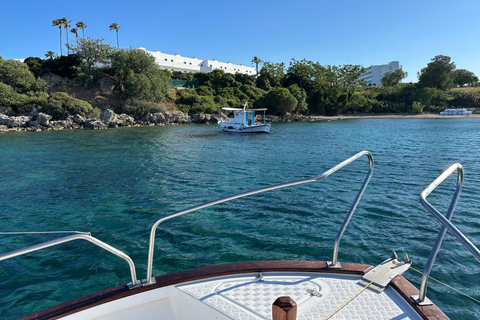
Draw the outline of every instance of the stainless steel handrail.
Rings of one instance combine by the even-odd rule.
[[[428,278],[445,235],[447,229],[469,250],[476,259],[480,262],[480,251],[476,246],[471,243],[469,239],[450,222],[457,204],[463,185],[463,178],[464,174],[462,165],[458,163],[452,165],[426,188],[420,195],[420,201],[425,208],[436,218],[442,223],[442,225],[423,272],[419,296],[411,297],[419,304],[431,304],[426,297]],[[426,197],[449,176],[456,171],[458,172],[457,179],[456,189],[446,215],[444,216],[426,200]]]
[[[148,285],[156,282],[152,278],[153,260],[155,237],[156,230],[161,222],[198,210],[235,199],[268,191],[311,182],[322,180],[343,167],[364,155],[368,156],[369,164],[369,170],[360,190],[357,195],[354,202],[343,223],[336,237],[334,247],[333,257],[331,265],[338,267],[337,259],[340,240],[356,208],[373,173],[373,166],[374,164],[372,155],[367,151],[362,151],[340,163],[321,174],[313,177],[275,185],[258,189],[219,199],[196,206],[168,215],[158,220],[151,228],[149,250],[148,254],[147,275],[144,285]]]
[[[129,256],[115,248],[95,238],[88,234],[77,234],[68,236],[35,245],[2,254],[0,254],[0,261],[4,260],[32,252],[71,241],[76,240],[86,240],[112,253],[125,260],[129,264],[130,268],[130,272],[132,283],[128,284],[129,288],[132,288],[141,285],[141,281],[137,279],[136,275],[135,266],[132,260]]]

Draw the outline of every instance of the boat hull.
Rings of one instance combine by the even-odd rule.
[[[244,126],[240,125],[240,126],[233,125],[226,123],[221,122],[220,124],[219,124],[223,131],[226,132],[247,133],[269,133],[271,125],[271,123],[267,123],[258,125],[248,126]]]
[[[370,269],[370,265],[343,263],[340,269],[328,268],[326,262],[316,261],[258,261],[256,262],[244,262],[220,265],[189,270],[159,276],[155,278],[156,283],[148,286],[135,288],[130,290],[125,286],[120,286],[79,298],[31,315],[21,319],[88,319],[92,318],[101,319],[127,319],[133,315],[137,318],[149,319],[151,314],[157,317],[163,313],[163,319],[227,319],[237,319],[217,310],[210,305],[201,303],[204,299],[196,299],[194,293],[181,289],[200,281],[215,281],[241,277],[253,277],[260,272],[265,275],[265,285],[272,281],[270,277],[285,273],[289,273],[296,277],[314,278],[319,275],[334,280],[351,277],[360,277]],[[449,319],[435,306],[417,306],[410,297],[414,293],[418,294],[418,290],[404,278],[398,274],[391,282],[390,288],[394,295],[398,296],[403,307],[415,312],[420,317],[426,319]],[[329,294],[324,285],[320,292],[326,296]],[[250,280],[245,283],[250,284],[256,282]],[[355,285],[359,291],[361,286]],[[173,290],[178,292],[172,295]]]

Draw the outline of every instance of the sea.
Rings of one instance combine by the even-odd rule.
[[[364,149],[372,153],[374,160],[374,174],[339,244],[339,262],[352,262],[376,265],[391,256],[394,249],[402,260],[405,251],[413,262],[412,268],[403,275],[418,288],[424,267],[441,225],[419,202],[419,194],[452,164],[461,163],[465,172],[464,186],[452,221],[476,246],[480,245],[480,118],[451,118],[436,119],[354,119],[342,121],[274,123],[270,134],[246,134],[224,133],[215,125],[193,125],[65,131],[5,133],[0,135],[0,232],[47,232],[72,231],[91,232],[92,236],[126,253],[133,259],[139,279],[145,279],[150,229],[157,220],[169,214],[219,198],[275,184],[316,176]],[[323,180],[251,196],[197,211],[162,223],[157,230],[153,274],[158,275],[187,269],[231,262],[261,260],[331,260],[335,237],[368,172],[368,158],[362,157]],[[129,267],[125,261],[85,241],[77,240],[0,262],[0,319],[14,319],[100,290],[131,282]],[[430,275],[464,294],[433,280],[428,283],[427,297],[433,301],[452,319],[480,319],[480,304],[473,299],[480,299],[480,263],[448,232]],[[0,254],[69,235],[47,233],[27,234],[0,234]],[[457,179],[455,172],[427,198],[444,215],[454,194]]]

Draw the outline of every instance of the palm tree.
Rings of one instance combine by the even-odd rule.
[[[252,64],[253,62],[256,66],[256,78],[258,78],[258,65],[262,62],[264,62],[261,59],[256,56],[254,56],[252,60]]]
[[[84,39],[84,29],[88,26],[83,22],[81,21],[76,23],[76,27],[82,30],[82,36]]]
[[[109,30],[115,30],[117,35],[117,48],[119,48],[118,33],[118,32],[120,28],[117,23],[113,23],[109,26]]]
[[[48,51],[45,55],[46,58],[52,59],[56,57],[56,54],[52,51]]]
[[[78,32],[77,28],[73,28],[69,31],[74,34],[75,34],[76,38],[77,49],[78,51]]]
[[[62,21],[66,32],[67,43],[67,47],[68,53],[69,55],[69,46],[68,33],[68,29],[70,26],[70,24],[72,20],[67,20],[67,19],[65,16],[63,19],[62,17]]]
[[[52,26],[58,26],[60,31],[60,43],[61,55],[63,55],[62,46],[62,40],[61,31],[63,24],[63,20],[61,19],[56,19],[52,21]]]

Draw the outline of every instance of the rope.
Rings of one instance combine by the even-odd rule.
[[[380,277],[392,268],[399,264],[401,262],[398,262],[394,264],[389,268],[387,269],[379,275],[373,280],[365,286],[359,291],[350,298],[335,310],[327,316],[327,317],[323,319],[326,320],[328,319],[336,313],[347,304],[371,285],[374,282]]]
[[[274,130],[286,133],[289,133],[289,131],[286,131],[275,128],[273,126],[269,127]]]
[[[47,231],[43,232],[0,232],[0,235],[11,235],[30,234],[52,234],[69,233],[73,233],[90,235],[92,233],[88,232],[72,231]]]
[[[430,276],[429,277],[429,278],[451,289],[469,298],[478,303],[480,303],[480,301],[458,290],[445,283],[442,282]],[[411,267],[409,267],[413,270],[423,275],[423,273],[422,272]]]

